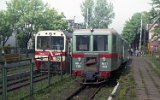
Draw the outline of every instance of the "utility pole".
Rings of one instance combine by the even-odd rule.
[[[1,39],[0,43],[2,44],[0,44],[2,49],[3,45],[3,37],[4,36],[0,35],[0,41]]]
[[[86,30],[88,27],[88,7],[87,9],[87,14],[86,25]]]
[[[140,32],[139,45],[139,49],[141,52],[141,48],[142,36],[143,26],[142,15],[141,13],[141,25]]]
[[[0,49],[1,47],[0,52],[0,59],[2,55],[2,46],[3,48],[2,39],[2,35],[0,35]]]

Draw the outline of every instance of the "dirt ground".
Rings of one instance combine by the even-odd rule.
[[[154,71],[152,67],[147,61],[144,57],[132,57],[132,61],[131,66],[132,66],[133,74],[135,80],[136,86],[136,91],[138,100],[160,100],[160,78],[158,74]]]

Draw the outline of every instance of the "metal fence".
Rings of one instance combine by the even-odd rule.
[[[34,59],[45,59],[43,58],[39,58],[25,59],[12,62],[8,63],[9,62],[1,62],[0,65],[0,85],[1,87],[0,98],[2,98],[2,100],[11,100],[28,99],[33,99],[33,95],[38,92],[43,90],[56,83],[57,82],[61,81],[63,77],[63,74],[61,70],[59,74],[58,72],[58,75],[54,73],[52,73],[51,68],[51,63],[48,56],[47,60],[48,59],[46,67],[47,70],[46,71],[40,70],[38,73],[35,69]],[[21,86],[23,87],[18,87],[19,84],[23,85]],[[24,80],[26,80],[27,81],[23,83]],[[15,84],[15,85],[12,84],[16,83]]]
[[[28,59],[19,61],[11,62],[1,62],[1,66],[0,64],[1,70],[1,91],[0,95],[2,99],[3,100],[15,100],[19,99],[29,93],[31,94],[32,89],[31,88],[32,86],[31,81],[29,86],[26,85],[30,83],[27,83],[28,80],[32,81],[30,80],[32,80],[31,76],[32,72],[31,70],[33,69],[33,64],[31,59]],[[28,91],[24,91],[25,89],[21,87],[25,87]],[[22,84],[21,82],[25,81],[26,79],[26,83],[24,83]],[[29,88],[30,85],[30,90]]]

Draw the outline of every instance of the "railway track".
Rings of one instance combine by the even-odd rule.
[[[82,99],[92,100],[95,96],[101,89],[104,85],[97,86],[93,85],[94,86],[90,85],[83,85],[81,86],[69,96],[65,99],[68,100],[73,100],[75,99],[82,100],[80,99],[84,100]]]
[[[30,80],[29,76],[25,77],[22,78],[21,76],[21,79],[15,80],[9,80],[7,86],[7,90],[8,92],[13,91],[20,88],[24,87],[30,84]],[[48,78],[48,75],[47,74],[43,74],[39,73],[40,74],[34,74],[33,79],[33,83],[38,82],[40,81]],[[0,86],[0,94],[2,94],[2,86]]]
[[[30,72],[28,71],[24,72],[23,72],[16,74],[11,74],[7,75],[7,81],[10,81],[15,80],[19,78],[23,78],[29,76],[30,74]],[[37,72],[35,71],[33,71],[33,74],[37,74]],[[1,79],[2,79],[2,75],[0,78]],[[3,81],[1,80],[0,80],[1,83]]]

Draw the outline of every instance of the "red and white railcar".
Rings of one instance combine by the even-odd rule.
[[[61,31],[45,30],[47,31],[42,31],[38,32],[35,36],[35,61],[36,69],[38,70],[45,69],[47,68],[48,60],[50,61],[51,68],[57,71],[59,71],[61,68],[59,67],[63,67],[62,68],[64,72],[67,68],[69,62],[68,58],[70,53],[70,43],[71,35],[69,33]]]

